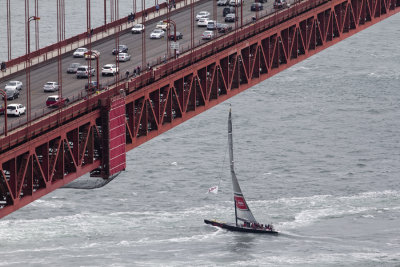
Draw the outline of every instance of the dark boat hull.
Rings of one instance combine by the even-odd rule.
[[[229,224],[213,220],[209,220],[205,219],[204,221],[207,225],[208,224],[222,228],[230,231],[245,232],[249,233],[266,234],[272,234],[277,235],[278,233],[277,231],[265,229],[261,229],[245,227],[237,226],[233,224]]]

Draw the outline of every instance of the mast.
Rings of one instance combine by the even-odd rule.
[[[233,189],[235,209],[235,213],[236,225],[238,224],[238,220],[243,221],[257,222],[246,202],[236,176],[234,168],[233,149],[232,118],[231,111],[230,107],[228,122],[228,137],[229,149],[230,169]]]
[[[228,135],[229,151],[230,165],[231,175],[232,177],[235,176],[234,170],[233,151],[233,142],[232,131],[231,112],[231,107],[229,111],[228,124]],[[234,196],[234,200],[235,214],[235,218],[236,226],[238,225],[237,220],[238,222],[237,213],[237,209],[236,200]]]
[[[238,226],[237,220],[238,222],[237,215],[236,200],[234,199],[235,214],[235,218],[236,226]]]

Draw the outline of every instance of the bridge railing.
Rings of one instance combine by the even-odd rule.
[[[144,87],[152,82],[160,79],[196,62],[201,60],[230,46],[232,46],[262,31],[269,29],[278,24],[288,19],[323,3],[327,2],[327,0],[311,0],[307,1],[298,2],[287,9],[278,11],[272,16],[259,20],[255,22],[251,21],[247,22],[242,28],[232,32],[195,49],[191,53],[190,48],[178,58],[163,64],[155,66],[150,70],[145,70],[141,75],[128,80],[122,79],[117,85],[111,85],[112,81],[110,81],[110,87],[106,86],[105,90],[91,95],[86,95],[82,93],[78,95],[72,96],[71,100],[76,103],[65,108],[54,111],[46,108],[33,115],[32,119],[40,117],[40,119],[33,121],[24,123],[25,128],[20,127],[6,137],[0,138],[0,151],[22,140],[28,136],[31,137],[50,129],[73,118],[74,117],[97,109],[100,105],[101,100],[119,94],[121,89],[125,90],[127,86],[137,93],[141,93],[140,88]]]

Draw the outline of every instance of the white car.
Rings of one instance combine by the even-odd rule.
[[[43,88],[44,92],[54,92],[59,90],[59,86],[57,82],[47,82],[44,86]]]
[[[210,20],[207,18],[203,18],[199,19],[199,20],[197,24],[198,27],[206,27],[208,23]]]
[[[20,91],[22,88],[22,82],[18,81],[11,81],[7,83],[4,89],[6,90],[9,89],[15,89]]]
[[[162,21],[161,21],[157,23],[156,28],[156,29],[160,29],[165,31],[170,27],[169,23]]]
[[[117,60],[120,61],[125,62],[130,60],[131,59],[131,55],[130,55],[127,53],[119,53],[117,57]]]
[[[26,110],[25,106],[24,106],[21,104],[11,104],[7,106],[7,115],[21,116],[19,115],[24,114],[25,114]]]
[[[76,49],[74,53],[73,52],[73,57],[84,57],[86,52],[88,52],[88,49],[86,48],[81,47],[77,49]]]
[[[230,1],[229,5],[232,6],[242,6],[240,5],[244,4],[244,0],[230,0]]]
[[[155,29],[151,32],[150,37],[150,39],[159,39],[164,37],[165,33],[162,29]]]
[[[198,20],[202,18],[209,18],[210,14],[210,12],[206,11],[200,11],[196,16],[196,20]]]
[[[102,76],[110,75],[114,75],[113,76],[119,72],[119,70],[115,64],[107,64],[102,67]]]
[[[131,30],[131,33],[134,34],[141,33],[143,32],[145,28],[143,24],[137,24],[133,26]]]
[[[84,56],[85,56],[85,59],[96,59],[100,56],[100,52],[96,50],[90,50],[92,51],[87,51]]]
[[[214,38],[214,32],[212,31],[204,31],[201,38],[204,40],[209,40],[213,38]]]

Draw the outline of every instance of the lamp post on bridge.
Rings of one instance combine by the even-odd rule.
[[[175,44],[174,49],[174,57],[175,59],[177,54],[176,43],[177,40],[176,35],[176,24],[173,20],[169,19],[162,21],[165,23],[169,23],[173,24],[174,28],[174,40]],[[169,32],[169,24],[167,27],[167,28]],[[169,38],[169,36],[166,37]]]
[[[96,78],[97,84],[95,89],[99,90],[100,89],[99,78],[99,60],[100,54],[94,53],[93,54],[92,50],[91,50],[86,53],[88,56],[89,54],[89,61],[90,61],[88,65],[91,68],[92,56],[94,56],[94,58],[96,61]],[[91,82],[90,84],[91,78],[91,69],[90,69],[88,71],[88,91],[90,92],[92,87]]]
[[[5,121],[5,136],[7,136],[7,126],[8,128],[7,121],[7,95],[5,91],[1,89],[0,90],[0,94],[4,95],[3,96],[4,102],[4,109],[3,113],[4,111]]]
[[[32,17],[29,17],[26,23],[26,27],[27,31],[26,35],[27,39],[26,49],[27,51],[27,57],[26,76],[26,80],[27,86],[26,84],[27,90],[27,108],[26,106],[27,112],[27,122],[30,122],[31,118],[31,102],[30,83],[30,22],[32,21],[36,21],[40,20],[40,17],[34,16],[30,16]]]

